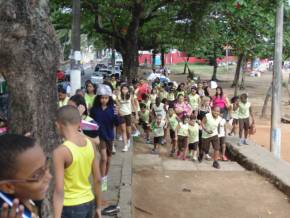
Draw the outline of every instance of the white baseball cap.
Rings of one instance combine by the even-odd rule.
[[[101,84],[99,84],[97,90],[97,95],[100,96],[112,96],[112,92],[111,88],[107,85]]]

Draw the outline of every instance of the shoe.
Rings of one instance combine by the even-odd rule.
[[[218,161],[214,161],[213,163],[213,167],[217,169],[220,169],[220,165]]]
[[[209,154],[206,154],[205,157],[205,159],[209,161],[213,159],[212,158]]]
[[[199,154],[198,159],[199,162],[201,163],[203,160],[203,154]]]
[[[244,139],[243,144],[245,145],[249,145],[246,139]]]
[[[238,146],[242,146],[244,144],[244,140],[240,139],[238,143]]]
[[[117,215],[120,211],[120,207],[117,205],[111,205],[103,209],[101,213],[103,214],[101,215],[108,216],[113,216]]]
[[[194,155],[192,158],[192,159],[195,163],[198,159],[197,155]]]
[[[116,149],[114,143],[112,149],[112,154],[116,154]]]
[[[123,149],[122,148],[122,152],[127,152],[129,148],[128,145],[125,145]]]
[[[102,192],[107,192],[108,190],[108,181],[107,177],[103,177],[102,180],[102,185],[101,189],[102,187]]]
[[[133,133],[132,134],[133,137],[137,137],[140,136],[140,132],[138,130]]]
[[[228,158],[224,155],[222,158],[223,161],[228,161]]]
[[[146,144],[152,144],[151,140],[149,139],[147,139],[146,142]]]
[[[159,155],[159,151],[155,149],[152,149],[151,154],[158,155]]]

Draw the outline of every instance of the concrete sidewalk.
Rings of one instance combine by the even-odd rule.
[[[117,153],[113,156],[110,170],[108,178],[108,192],[103,193],[103,198],[106,203],[107,201],[108,206],[114,204],[118,204],[121,209],[120,213],[116,216],[101,216],[104,218],[114,217],[123,218],[132,218],[132,155],[133,157],[132,149],[132,145],[129,151],[125,153],[121,151],[123,147],[121,143],[117,143],[116,150],[117,148]]]
[[[284,160],[273,157],[275,156],[271,152],[253,142],[249,141],[249,145],[238,146],[238,138],[234,137],[228,137],[226,141],[227,141],[227,145],[230,152],[231,159],[235,160],[240,164],[249,170],[253,170],[270,180],[276,187],[289,196],[290,194],[290,163]]]

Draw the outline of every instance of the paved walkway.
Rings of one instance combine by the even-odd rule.
[[[124,153],[122,151],[122,144],[117,142],[117,153],[113,156],[110,170],[108,180],[109,187],[108,188],[108,192],[103,193],[103,198],[105,202],[105,207],[113,204],[117,204],[121,207],[121,211],[117,216],[113,216],[114,217],[131,218],[131,209],[132,201],[131,203],[132,189],[132,145],[128,152]],[[103,218],[108,218],[112,216],[103,216]]]

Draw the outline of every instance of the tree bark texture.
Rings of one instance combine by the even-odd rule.
[[[214,57],[213,60],[213,72],[211,80],[216,81],[217,81],[217,71],[218,65],[216,59],[216,57]]]
[[[242,71],[242,78],[241,82],[239,86],[240,90],[244,90],[245,88],[245,81],[246,73],[247,65],[247,61],[244,61]]]
[[[242,66],[242,62],[244,57],[244,55],[242,52],[238,57],[237,65],[235,73],[235,75],[232,85],[232,87],[235,87],[239,80],[241,67]]]
[[[185,62],[183,74],[186,74],[186,71],[188,67],[188,63],[190,56],[188,55],[186,59],[186,62]]]
[[[153,50],[152,55],[152,69],[156,68],[155,67],[156,57],[156,52],[157,54],[156,50]]]
[[[266,117],[267,107],[268,109],[268,104],[269,100],[272,95],[272,85],[270,85],[270,87],[268,89],[263,105],[261,115],[262,118],[265,118]]]
[[[165,49],[163,48],[161,48],[161,66],[164,67],[165,65]]]
[[[37,139],[47,153],[51,152],[57,144],[58,140],[54,123],[57,106],[56,72],[59,61],[59,44],[52,26],[48,17],[48,2],[45,0],[36,1],[26,0],[2,0],[0,3],[0,69],[8,83],[9,97],[9,126],[10,132],[21,134],[31,132]],[[52,217],[52,208],[48,200],[46,200],[43,209],[43,217]]]

